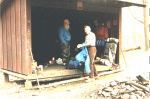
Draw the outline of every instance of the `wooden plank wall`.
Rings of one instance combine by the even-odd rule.
[[[0,36],[2,39],[1,45],[2,45],[1,64],[1,68],[4,69],[14,72],[20,73],[26,75],[31,74],[31,56],[30,52],[29,52],[31,48],[31,11],[30,0],[13,0],[3,9],[2,16],[2,35]],[[27,24],[28,20],[30,23]],[[27,30],[30,31],[30,32],[27,32]],[[29,15],[28,13],[29,11]],[[28,36],[29,34],[30,36]]]
[[[3,46],[2,41],[2,13],[0,13],[0,63],[2,63],[0,66],[0,69],[2,67],[3,68],[3,51],[2,44]]]
[[[56,8],[69,9],[77,9],[77,4],[74,0],[74,2],[64,2],[62,1],[61,3],[61,0],[57,1],[53,0],[32,0],[31,5],[31,6],[35,6],[48,7]],[[87,3],[83,2],[83,10],[85,11],[89,11],[102,12],[117,13],[119,12],[118,8],[108,7],[96,5],[91,5]]]

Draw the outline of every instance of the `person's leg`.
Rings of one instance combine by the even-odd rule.
[[[102,57],[104,54],[105,44],[105,40],[101,40],[101,53]]]
[[[69,42],[66,42],[66,44],[61,44],[62,46],[62,57],[63,63],[69,63],[70,51],[70,46]]]
[[[95,65],[94,61],[93,59],[93,64],[94,76],[98,76],[98,75]],[[96,48],[93,48],[93,54],[92,52],[94,59],[97,51]]]
[[[66,55],[66,63],[69,64],[70,58],[70,44],[71,43],[67,42]]]
[[[96,56],[99,57],[101,56],[101,40],[96,40],[96,47],[97,51]]]
[[[96,74],[97,77],[97,72],[95,66],[94,60],[96,53],[96,47],[90,47],[89,49],[88,47],[88,52],[90,59],[90,67],[91,73],[89,73],[89,78],[93,78]],[[94,74],[95,74],[95,75],[94,76]]]

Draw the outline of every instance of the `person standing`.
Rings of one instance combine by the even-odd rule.
[[[90,60],[90,68],[91,72],[89,74],[89,79],[85,82],[90,82],[94,80],[94,76],[96,80],[97,78],[98,80],[98,74],[95,66],[94,59],[97,51],[95,46],[96,38],[95,34],[92,32],[91,31],[90,25],[89,27],[87,24],[84,28],[85,34],[86,32],[85,40],[85,44],[78,44],[77,47],[78,48],[85,46],[87,46],[88,53]]]
[[[98,57],[102,57],[104,53],[105,43],[105,41],[108,37],[108,29],[105,22],[103,20],[103,22],[98,24],[97,20],[95,20],[94,23],[96,27],[95,31],[96,39],[97,55]]]
[[[67,65],[69,63],[70,53],[70,45],[71,35],[69,31],[70,27],[69,25],[70,23],[68,19],[65,19],[62,27],[58,30],[59,32],[59,36],[61,43],[62,57],[63,63]]]

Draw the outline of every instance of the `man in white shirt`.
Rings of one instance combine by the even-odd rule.
[[[95,34],[92,32],[91,33],[91,29],[89,25],[88,27],[87,24],[84,28],[85,34],[86,32],[85,40],[85,44],[78,44],[77,47],[78,48],[85,46],[87,46],[88,54],[90,58],[90,68],[91,72],[89,74],[89,80],[88,78],[87,82],[93,81],[94,80],[94,76],[96,80],[98,78],[98,74],[95,66],[94,59],[97,51],[95,46],[96,38]]]

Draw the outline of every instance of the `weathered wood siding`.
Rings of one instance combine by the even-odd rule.
[[[77,2],[76,1],[72,2],[61,2],[53,0],[32,0],[31,5],[34,6],[49,7],[55,8],[68,9],[77,9]],[[89,11],[102,12],[117,13],[118,13],[119,9],[118,11],[118,8],[109,7],[103,6],[101,6],[97,4],[93,5],[85,2],[83,2],[83,10],[85,11]]]
[[[122,41],[123,45],[122,49],[124,50],[128,50],[133,49],[139,47],[143,48],[145,44],[144,33],[144,20],[143,11],[143,7],[138,7],[132,6],[134,7],[128,7],[122,8],[122,38],[123,36]]]
[[[119,19],[120,17],[119,28],[119,41],[120,39],[119,46],[119,63],[120,63],[122,68],[128,67],[130,66],[143,65],[147,64],[148,60],[148,54],[145,53],[148,53],[144,51],[145,49],[145,43],[146,39],[145,34],[145,30],[144,25],[145,27],[144,14],[144,10],[143,12],[144,7],[130,6],[132,7],[125,7],[120,9],[120,14]],[[126,0],[129,1],[139,3],[143,3],[143,0]],[[136,49],[141,48],[138,50]]]
[[[1,35],[2,41],[2,51],[1,58],[2,56],[1,63],[1,68],[4,69],[15,72],[23,74],[31,74],[31,56],[30,52],[29,52],[31,48],[31,11],[30,0],[13,0],[3,9],[2,16],[2,37]],[[27,21],[30,21],[28,24],[27,25]]]

